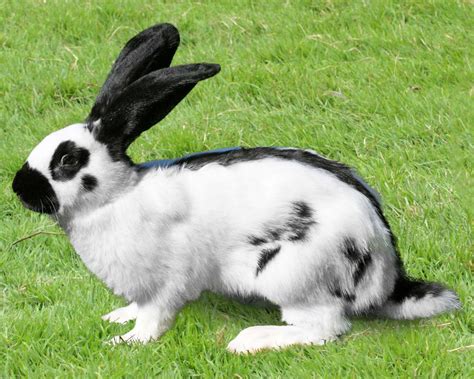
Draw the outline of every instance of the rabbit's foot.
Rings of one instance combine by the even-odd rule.
[[[127,306],[119,308],[107,314],[102,316],[102,320],[108,321],[110,322],[123,324],[128,322],[137,318],[138,308],[137,304],[134,302]]]
[[[251,353],[252,354],[265,349],[279,349],[294,345],[323,345],[328,342],[336,339],[350,328],[350,323],[345,316],[344,309],[341,305],[315,304],[308,306],[303,305],[295,307],[289,307],[282,308],[282,319],[289,325],[281,326],[256,326],[245,329],[239,333],[237,337],[229,343],[227,349],[231,352],[241,354]]]
[[[133,328],[130,332],[123,334],[125,335],[115,336],[107,342],[112,345],[122,344],[123,343],[130,344],[137,343],[141,344],[145,344],[151,341],[159,338],[160,334],[149,331],[143,330],[139,328]]]
[[[314,330],[297,326],[290,325],[286,326],[256,326],[247,328],[240,332],[237,337],[228,344],[227,350],[233,353],[242,354],[253,354],[259,351],[267,349],[279,349],[294,345],[322,345],[337,338],[336,336],[325,336]]]
[[[170,313],[153,303],[149,303],[139,306],[135,305],[136,309],[136,322],[134,328],[126,334],[112,338],[109,343],[113,345],[124,343],[130,344],[133,343],[139,343],[144,344],[157,339],[168,330],[171,325],[173,319],[170,315]]]
[[[133,329],[127,333],[123,335],[117,336],[108,341],[109,344],[114,345],[124,343],[129,344],[136,343],[145,344],[151,341],[156,340],[169,328],[161,326],[157,320],[148,320],[148,322],[139,322],[137,318],[137,323]]]

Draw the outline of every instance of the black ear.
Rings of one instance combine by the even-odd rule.
[[[179,45],[180,39],[178,31],[173,25],[164,23],[153,26],[141,32],[127,42],[113,65],[111,70],[105,82],[98,95],[87,121],[92,122],[97,120],[103,116],[107,108],[120,93],[131,83],[153,71],[170,66],[173,57]]]
[[[216,64],[195,64],[176,66],[152,72],[129,85],[120,95],[111,102],[98,124],[92,129],[97,140],[107,145],[111,154],[114,159],[120,159],[125,156],[125,152],[129,145],[142,133],[164,118],[193,88],[198,82],[216,75],[220,70],[220,66]]]

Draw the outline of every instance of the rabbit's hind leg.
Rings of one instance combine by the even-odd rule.
[[[278,349],[293,345],[322,345],[333,340],[350,329],[350,323],[345,316],[343,307],[337,303],[333,305],[306,305],[286,307],[282,308],[282,319],[289,325],[279,326],[256,326],[245,329],[239,333],[237,337],[229,343],[227,349],[234,353],[254,353],[261,350],[268,349]]]

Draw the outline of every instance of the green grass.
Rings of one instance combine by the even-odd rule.
[[[229,1],[175,2],[133,1],[1,1],[0,6],[0,93],[0,288],[0,361],[0,376],[134,377],[311,377],[474,377],[473,367],[473,320],[472,301],[474,264],[472,240],[474,184],[472,178],[474,97],[472,3],[468,1]],[[181,31],[182,43],[174,63],[205,61],[221,63],[223,71],[215,78],[200,84],[162,123],[141,137],[129,152],[136,161],[177,156],[185,153],[226,146],[288,145],[315,149],[324,155],[351,164],[382,194],[388,218],[399,240],[400,249],[410,275],[444,282],[459,292],[464,306],[462,311],[428,320],[407,322],[355,319],[352,331],[338,342],[321,347],[297,347],[278,352],[264,352],[254,356],[234,356],[225,351],[226,344],[244,327],[278,322],[278,312],[251,308],[211,294],[186,307],[177,318],[176,324],[160,341],[144,346],[105,346],[103,341],[132,327],[103,323],[99,316],[124,303],[88,272],[63,235],[41,234],[11,246],[13,242],[38,231],[61,232],[48,218],[25,210],[11,191],[11,178],[40,139],[56,129],[84,119],[111,64],[123,44],[137,31],[162,21],[175,23]]]

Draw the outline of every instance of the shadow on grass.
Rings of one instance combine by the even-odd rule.
[[[199,313],[203,312],[219,319],[223,319],[229,322],[235,322],[236,324],[249,323],[253,325],[260,325],[269,323],[273,325],[281,324],[279,308],[275,305],[262,298],[256,297],[229,297],[205,291],[196,302],[190,304],[185,307],[187,312],[194,311]]]

